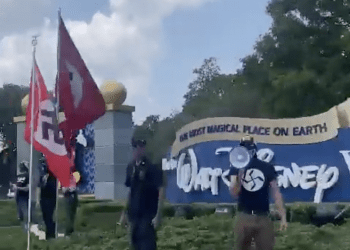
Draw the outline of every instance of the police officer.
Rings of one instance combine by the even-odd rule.
[[[45,223],[46,227],[46,240],[50,239],[55,238],[56,234],[56,228],[55,223],[53,219],[53,215],[56,207],[57,189],[57,181],[52,172],[48,169],[47,162],[44,155],[40,160],[40,168],[41,172],[40,185],[40,203],[43,219]]]
[[[19,173],[17,176],[17,181],[14,187],[15,194],[17,206],[18,216],[19,220],[23,223],[23,226],[25,231],[27,230],[28,216],[28,211],[29,189],[29,163],[26,161],[22,161],[19,166]]]
[[[238,212],[235,219],[234,231],[235,241],[235,249],[238,250],[250,249],[253,238],[256,249],[269,250],[273,249],[275,240],[273,223],[269,216],[269,199],[270,191],[273,195],[281,218],[280,230],[287,229],[286,214],[281,193],[276,181],[277,174],[274,168],[271,164],[262,161],[257,158],[257,147],[252,136],[245,136],[240,140],[240,145],[246,148],[251,156],[251,160],[245,168],[239,169],[232,167],[230,171],[231,179],[230,192],[234,197],[238,198]]]
[[[127,167],[125,185],[130,188],[127,210],[128,220],[130,224],[131,238],[131,244],[135,250],[153,250],[157,249],[156,242],[156,236],[155,227],[159,227],[161,210],[158,205],[162,202],[159,198],[159,193],[163,183],[163,174],[162,170],[153,164],[151,162],[145,155],[145,151],[146,141],[133,139],[132,143],[133,149],[133,160]]]

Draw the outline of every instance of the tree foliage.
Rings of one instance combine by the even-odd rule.
[[[212,57],[208,59],[205,59],[203,65],[199,68],[195,68],[193,71],[194,74],[197,74],[197,78],[192,82],[190,83],[188,88],[189,88],[188,92],[184,95],[185,101],[185,106],[194,101],[194,99],[204,93],[207,93],[209,89],[208,88],[212,80],[219,75],[220,68],[219,67],[216,62],[216,58]]]
[[[0,87],[0,128],[2,133],[3,133],[7,140],[14,142],[16,141],[16,126],[13,122],[13,118],[17,116],[22,116],[21,102],[25,95],[29,94],[29,87],[14,85],[16,84],[11,84],[5,83],[1,89]]]
[[[135,131],[146,133],[149,144],[149,150],[157,161],[164,156],[175,139],[175,132],[184,125],[196,120],[208,117],[218,117],[222,116],[262,118],[292,118],[319,114],[344,101],[350,96],[350,3],[346,0],[335,1],[331,0],[271,0],[265,10],[273,19],[272,25],[267,33],[260,36],[254,47],[254,52],[241,60],[243,66],[234,74],[221,74],[215,56],[204,60],[202,66],[193,70],[197,78],[190,83],[186,94],[182,111],[161,120],[149,116],[142,125],[137,127]]]
[[[254,54],[242,59],[243,65],[240,73],[246,76],[248,82],[254,84],[263,97],[263,106],[265,113],[277,118],[307,116],[323,112],[345,100],[350,94],[349,80],[350,75],[349,48],[349,18],[348,14],[350,10],[347,1],[313,0],[273,0],[268,5],[267,12],[273,19],[273,23],[268,33],[263,36],[256,44]]]

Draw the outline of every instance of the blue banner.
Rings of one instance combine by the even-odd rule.
[[[82,130],[82,134],[84,139],[81,140],[87,145],[82,145],[81,142],[76,144],[76,156],[75,160],[76,168],[80,174],[81,181],[78,187],[79,193],[84,194],[93,194],[95,190],[95,148],[94,146],[95,142],[95,138],[94,128],[92,124],[88,124],[85,129]]]
[[[350,128],[340,128],[338,132],[338,136],[330,140],[318,143],[298,145],[284,145],[258,144],[258,157],[273,164],[278,174],[278,182],[285,202],[350,202]],[[235,201],[229,193],[229,179],[228,172],[231,165],[229,161],[229,151],[234,147],[238,146],[238,141],[211,141],[197,144],[182,150],[175,159],[163,159],[163,170],[167,172],[167,184],[166,197],[172,203],[190,203],[197,202],[220,203],[230,203]]]

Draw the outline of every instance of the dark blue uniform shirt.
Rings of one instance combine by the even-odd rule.
[[[276,180],[277,176],[274,166],[270,164],[260,160],[255,157],[254,156],[248,166],[244,168],[244,174],[241,181],[241,192],[238,199],[238,211],[245,211],[249,213],[253,210],[256,212],[269,212],[269,189],[271,181]],[[232,167],[230,171],[229,175],[238,175],[239,169]]]
[[[147,158],[143,157],[139,166],[137,166],[135,161],[130,163],[127,168],[126,178],[125,185],[130,188],[130,197],[128,203],[128,215],[131,220],[142,218],[148,218],[152,219],[156,216],[158,207],[159,192],[159,188],[163,185],[163,174],[162,169],[151,163]]]

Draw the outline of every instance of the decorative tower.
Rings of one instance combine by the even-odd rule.
[[[126,89],[123,84],[113,81],[105,81],[100,89],[106,104],[106,113],[92,124],[87,125],[83,132],[84,137],[89,141],[94,141],[93,146],[85,147],[81,163],[82,177],[84,183],[81,188],[81,193],[90,194],[94,194],[96,199],[125,199],[127,195],[127,190],[124,186],[126,172],[126,168],[131,156],[131,140],[133,131],[132,128],[132,114],[135,110],[135,106],[122,105],[126,99],[127,93]],[[17,167],[22,160],[29,160],[29,151],[30,145],[24,141],[25,113],[29,99],[27,94],[22,100],[22,109],[24,116],[14,118],[14,122],[17,123]],[[34,166],[37,164],[39,152],[34,152]],[[60,121],[64,120],[64,114],[60,112]]]

